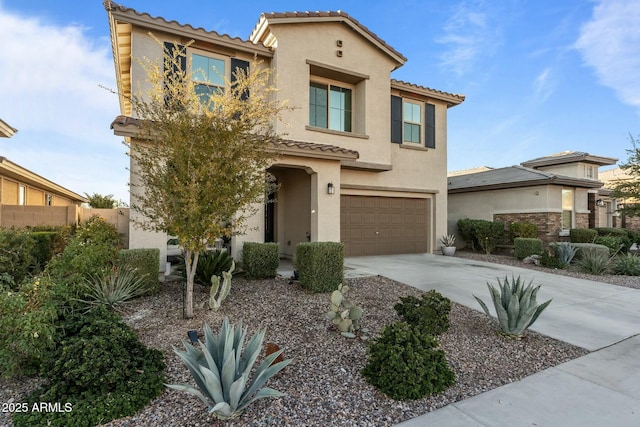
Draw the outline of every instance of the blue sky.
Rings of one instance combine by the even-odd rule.
[[[450,171],[485,165],[498,168],[569,149],[627,160],[628,134],[640,135],[640,4],[635,0],[506,0],[326,1],[265,1],[220,2],[208,1],[122,0],[123,5],[149,14],[246,39],[263,11],[344,10],[408,58],[407,63],[391,75],[396,79],[467,96],[466,102],[448,111],[448,167]],[[65,1],[0,0],[0,70],[0,118],[20,131],[11,139],[0,139],[0,155],[78,193],[109,194],[128,202],[126,148],[108,127],[119,111],[116,97],[99,86],[116,87],[107,16],[101,0]]]

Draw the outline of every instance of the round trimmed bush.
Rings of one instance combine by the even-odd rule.
[[[450,369],[443,350],[438,349],[439,344],[436,339],[419,328],[411,326],[404,321],[385,326],[380,337],[372,341],[368,349],[369,360],[362,372],[367,381],[388,396],[396,400],[413,400],[441,392],[451,385],[455,383],[455,375]]]
[[[425,332],[432,335],[439,335],[449,329],[449,316],[451,308],[451,301],[434,290],[430,290],[422,295],[420,299],[414,296],[400,297],[401,302],[394,305],[396,312],[409,324],[420,328]]]

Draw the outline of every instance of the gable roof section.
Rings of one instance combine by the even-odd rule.
[[[0,118],[0,137],[4,137],[9,138],[13,136],[17,131],[18,130],[14,128],[9,125],[4,121]]]
[[[74,201],[81,202],[89,202],[86,198],[51,181],[26,169],[4,157],[0,157],[0,175],[13,179],[25,184],[31,185],[40,189],[66,197]]]
[[[525,187],[537,185],[563,185],[575,187],[590,188],[599,188],[603,185],[600,181],[570,177],[537,170],[521,166],[517,165],[475,173],[448,177],[448,193],[450,194],[501,189]]]
[[[522,166],[532,168],[544,166],[558,165],[578,162],[587,163],[591,163],[599,166],[608,165],[612,165],[616,163],[618,159],[608,157],[591,155],[591,154],[585,152],[567,151],[562,152],[543,157],[538,158],[527,161],[521,163]]]
[[[287,155],[316,158],[353,161],[359,158],[359,154],[357,151],[333,145],[291,140],[282,138],[274,149],[281,155]],[[120,115],[115,118],[111,125],[115,135],[127,137],[135,137],[137,136],[141,120],[137,118],[129,117]]]
[[[415,94],[419,97],[423,97],[435,99],[446,102],[448,107],[457,106],[466,100],[464,95],[450,93],[414,84],[394,79],[391,79],[391,88],[400,91],[401,95],[410,95]]]
[[[249,37],[250,41],[263,43],[269,36],[269,25],[286,24],[301,24],[313,22],[336,22],[343,23],[366,39],[371,43],[390,57],[396,62],[396,68],[402,66],[408,59],[388,44],[365,26],[345,12],[339,10],[322,12],[318,11],[312,12],[308,11],[304,12],[285,12],[279,13],[273,12],[261,14],[257,24]]]
[[[113,54],[115,64],[116,74],[119,84],[121,111],[127,114],[131,114],[131,107],[128,100],[132,94],[132,85],[130,71],[132,63],[131,48],[133,27],[145,28],[151,31],[163,32],[176,35],[176,39],[194,40],[211,43],[235,51],[243,52],[264,57],[273,57],[273,51],[264,45],[208,30],[201,27],[195,28],[188,24],[181,24],[174,20],[168,21],[162,17],[153,17],[147,13],[141,13],[131,8],[126,7],[109,0],[105,0],[103,4],[108,14]]]

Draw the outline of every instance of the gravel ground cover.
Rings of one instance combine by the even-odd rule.
[[[182,319],[182,285],[175,281],[166,281],[160,294],[139,299],[124,308],[123,317],[137,332],[143,342],[164,352],[168,383],[193,383],[186,368],[172,350],[172,346],[180,347],[188,329],[202,330],[205,321],[216,331],[225,315],[235,324],[241,319],[251,335],[258,327],[267,327],[266,341],[278,344],[293,361],[286,369],[268,382],[268,386],[287,393],[285,398],[260,400],[248,408],[239,419],[223,423],[208,415],[205,406],[190,394],[168,389],[136,415],[105,424],[112,427],[135,426],[387,426],[418,416],[456,401],[470,397],[586,354],[586,350],[529,331],[523,340],[505,339],[496,333],[495,323],[480,312],[453,303],[450,319],[452,328],[438,339],[457,378],[456,384],[440,394],[414,401],[394,401],[370,386],[359,373],[366,363],[366,342],[359,339],[347,339],[330,329],[330,323],[324,316],[328,308],[329,294],[313,294],[286,278],[255,281],[234,278],[232,292],[218,313],[207,309],[208,289],[197,285],[194,294],[196,304],[195,319]],[[385,325],[399,320],[393,308],[401,296],[421,294],[417,289],[379,276],[348,279],[350,287],[349,298],[364,309],[363,326],[369,328],[375,337]],[[37,379],[0,380],[0,402],[19,401],[25,393],[37,386]],[[460,256],[499,262],[510,258],[492,260],[483,255],[460,252]],[[0,414],[0,425],[12,425],[7,414]]]

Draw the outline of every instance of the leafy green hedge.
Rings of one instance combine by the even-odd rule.
[[[337,289],[338,285],[342,283],[344,278],[344,244],[336,242],[305,242],[297,245],[295,256],[295,268],[298,273],[300,282],[305,288],[317,293],[333,291]]]
[[[252,279],[267,278],[275,277],[277,273],[277,269],[279,264],[279,245],[275,243],[244,242],[243,247],[243,268],[248,278]]]
[[[7,274],[6,279],[0,281],[12,286],[16,290],[29,274],[30,268],[34,262],[34,250],[35,244],[33,238],[26,232],[9,228],[8,230],[0,230],[0,275]]]
[[[543,243],[541,239],[535,238],[524,238],[520,237],[514,239],[514,253],[516,258],[520,260],[532,255],[541,255],[543,251]]]
[[[538,230],[537,225],[529,222],[513,222],[508,225],[510,242],[514,242],[514,239],[519,237],[522,238],[538,238]]]
[[[160,252],[158,248],[152,249],[124,249],[119,252],[118,259],[118,265],[121,267],[127,267],[136,272],[139,277],[144,277],[144,285],[145,293],[150,294],[155,293],[159,291],[159,260]]]
[[[578,248],[578,250],[575,256],[576,259],[581,259],[583,250],[587,250],[595,252],[600,252],[604,256],[605,254],[608,258],[610,252],[608,247],[603,245],[592,243],[571,243]]]
[[[492,252],[496,246],[504,241],[504,223],[496,221],[491,221],[476,219],[462,219],[457,222],[458,231],[461,236],[466,242],[471,244],[473,250],[480,248],[488,254]]]
[[[578,228],[570,229],[570,239],[571,243],[593,243],[594,239],[596,238],[598,234],[597,230],[593,229]]]

